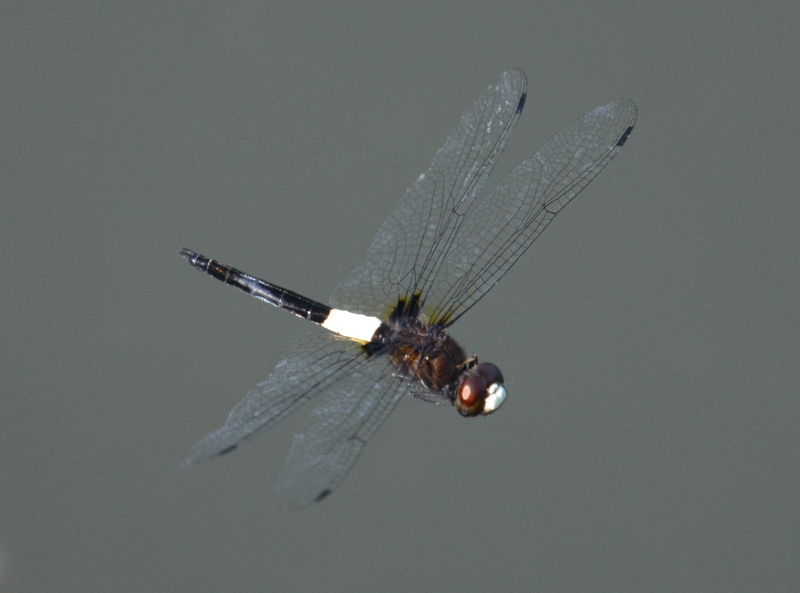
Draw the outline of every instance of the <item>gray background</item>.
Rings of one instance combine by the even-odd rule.
[[[798,340],[798,168],[800,22],[797,2],[653,3],[612,0],[514,3],[345,2],[43,3],[4,2],[0,11],[2,318],[2,413],[0,417],[0,591],[800,591]],[[569,121],[612,99],[631,96],[641,109],[637,128],[618,158],[556,221],[496,289],[454,329],[466,349],[502,366],[511,398],[493,419],[463,420],[451,409],[404,401],[372,442],[351,476],[329,501],[306,513],[285,513],[273,501],[274,478],[304,412],[224,460],[186,472],[178,464],[194,441],[221,423],[232,405],[269,372],[304,324],[191,270],[175,253],[184,245],[321,300],[368,246],[374,231],[477,95],[507,68],[522,67],[531,79],[527,107],[498,173],[505,173]]]

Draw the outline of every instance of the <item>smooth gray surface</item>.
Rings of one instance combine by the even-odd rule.
[[[0,209],[3,411],[0,417],[0,591],[800,591],[799,360],[798,130],[798,5],[791,2],[658,4],[614,1],[510,4],[416,3],[195,3],[173,8],[130,3],[5,3],[0,10]],[[614,98],[631,97],[641,110],[635,131],[619,157],[554,223],[497,288],[454,328],[464,348],[502,366],[511,398],[492,419],[464,420],[451,409],[403,401],[335,496],[309,513],[285,513],[274,501],[275,476],[303,413],[224,460],[187,472],[177,465],[192,443],[223,420],[231,406],[267,375],[303,323],[199,275],[175,254],[182,244],[312,297],[323,298],[368,246],[374,231],[480,91],[508,67],[522,67],[530,78],[529,102],[491,185],[571,120]]]

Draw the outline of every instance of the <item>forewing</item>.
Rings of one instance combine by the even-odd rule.
[[[332,333],[315,330],[304,335],[294,342],[268,378],[245,396],[232,410],[223,426],[200,440],[190,451],[183,463],[189,465],[203,462],[230,451],[242,443],[264,432],[301,406],[344,379],[352,371],[368,361],[360,344]]]
[[[354,312],[382,317],[396,305],[399,297],[421,291],[424,295],[439,275],[448,258],[453,238],[459,233],[465,217],[505,147],[515,126],[524,102],[526,78],[520,70],[505,72],[498,82],[487,89],[464,116],[436,154],[428,171],[419,176],[381,227],[362,261],[335,287],[330,299],[332,306]]]
[[[427,297],[429,318],[451,324],[491,289],[528,248],[561,209],[587,186],[614,157],[630,133],[635,122],[637,109],[631,100],[619,100],[597,108],[561,130],[530,158],[517,167],[478,205],[461,229],[443,270]]]
[[[324,498],[340,484],[352,468],[366,443],[383,423],[402,397],[409,389],[408,383],[392,375],[394,368],[388,356],[381,356],[351,373],[326,393],[322,401],[312,412],[299,433],[294,436],[292,446],[278,477],[277,496],[282,505],[290,509],[300,509]]]

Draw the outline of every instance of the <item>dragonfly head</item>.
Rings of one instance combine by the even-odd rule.
[[[490,363],[482,363],[472,367],[459,386],[455,404],[460,414],[466,417],[472,417],[482,414],[487,415],[498,409],[504,401],[507,394],[503,384],[503,377],[498,367]]]

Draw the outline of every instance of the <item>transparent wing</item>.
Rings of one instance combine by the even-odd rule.
[[[369,362],[359,344],[336,334],[316,330],[303,335],[290,346],[286,354],[269,377],[246,395],[232,410],[223,426],[205,437],[192,448],[183,463],[189,465],[203,462],[230,451],[242,443],[264,432],[298,408],[341,381],[356,368]]]
[[[615,156],[635,125],[637,109],[631,100],[619,100],[597,108],[564,128],[549,140],[530,158],[514,169],[475,209],[462,227],[436,282],[431,286],[426,299],[428,318],[451,324],[491,289],[528,248],[561,209],[586,187]]]
[[[442,268],[451,257],[451,247],[475,198],[481,191],[489,174],[503,151],[518,120],[525,99],[526,77],[520,70],[512,70],[503,74],[499,81],[487,89],[464,116],[436,154],[428,171],[420,176],[408,190],[396,208],[381,226],[364,259],[334,288],[330,301],[333,306],[354,312],[382,317],[398,303],[398,297],[426,291],[442,276]]]
[[[392,376],[394,368],[388,357],[383,356],[354,371],[327,392],[322,402],[312,412],[299,433],[294,436],[292,446],[278,477],[277,496],[282,505],[290,509],[300,509],[324,498],[340,484],[352,468],[366,443],[383,423],[402,397],[410,388],[408,383]]]

